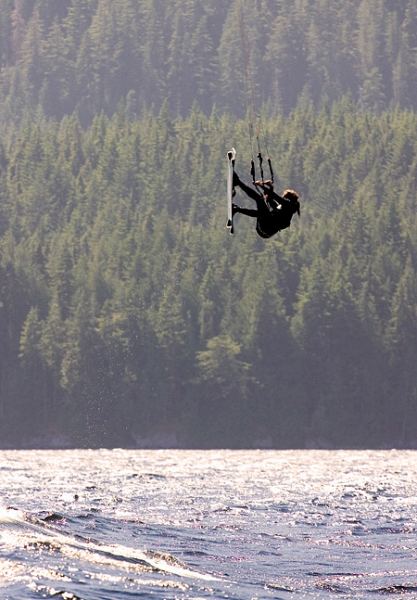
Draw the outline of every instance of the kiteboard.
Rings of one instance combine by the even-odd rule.
[[[227,153],[228,163],[227,186],[227,227],[229,230],[230,234],[234,234],[233,221],[232,201],[233,197],[233,180],[235,160],[236,156],[236,151],[234,147]]]

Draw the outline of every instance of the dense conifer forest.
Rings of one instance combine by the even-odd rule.
[[[0,447],[51,446],[320,447],[417,447],[417,6],[414,0],[229,0],[2,0],[0,22]],[[252,220],[237,215],[235,237],[225,231],[225,153],[232,144],[238,149],[237,170],[249,182],[250,150],[247,113],[247,80],[252,84],[275,169],[277,188],[293,187],[301,193],[301,218],[295,217],[291,228],[266,241],[257,237]]]

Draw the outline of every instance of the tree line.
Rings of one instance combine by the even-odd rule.
[[[0,18],[0,117],[5,121],[20,120],[28,109],[38,108],[46,116],[60,120],[66,115],[76,114],[83,124],[89,124],[101,111],[110,117],[123,105],[132,116],[142,116],[145,110],[159,111],[166,100],[172,113],[185,118],[195,103],[208,116],[214,107],[242,118],[248,107],[248,97],[252,92],[259,106],[266,105],[270,114],[289,113],[302,101],[310,101],[317,108],[348,95],[365,110],[382,111],[392,107],[416,110],[415,82],[417,78],[417,8],[415,0],[325,0],[320,2],[309,0],[210,0],[58,0],[3,0]]]
[[[226,446],[414,446],[417,421],[417,378],[415,364],[417,337],[416,291],[417,231],[417,117],[411,110],[364,112],[350,97],[318,110],[307,100],[289,115],[264,116],[278,187],[293,187],[302,193],[301,217],[286,231],[266,242],[257,238],[252,220],[237,217],[235,237],[225,231],[225,153],[232,143],[238,149],[237,168],[242,178],[249,180],[249,155],[246,120],[194,107],[186,117],[172,116],[168,103],[138,119],[124,104],[113,115],[97,114],[87,127],[75,113],[56,120],[39,113],[0,126],[0,437],[2,445],[48,444],[109,445],[171,444],[191,447]]]

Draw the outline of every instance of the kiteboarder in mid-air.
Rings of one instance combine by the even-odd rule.
[[[233,220],[234,215],[238,213],[251,217],[256,218],[256,232],[263,238],[269,238],[278,232],[289,227],[294,213],[300,214],[299,194],[293,189],[285,189],[280,197],[274,190],[274,175],[271,160],[269,156],[265,132],[262,122],[261,113],[256,111],[254,91],[254,84],[251,77],[251,50],[248,44],[249,37],[246,30],[243,6],[241,2],[239,14],[241,37],[241,45],[244,51],[245,72],[245,94],[247,105],[248,124],[251,153],[251,172],[253,188],[241,181],[235,171],[236,149],[232,148],[227,154],[228,165],[227,178],[227,228],[230,233],[234,233]],[[240,188],[244,193],[256,203],[256,209],[243,208],[233,203],[236,187]],[[265,148],[270,177],[266,180],[264,177],[262,144]],[[259,167],[260,176],[258,180],[255,173],[255,140],[257,149],[257,159]]]
[[[258,180],[254,182],[256,189],[252,188],[240,180],[237,174],[233,172],[233,188],[238,187],[245,192],[247,196],[256,202],[257,209],[244,208],[234,204],[232,206],[232,215],[239,213],[257,219],[256,228],[257,234],[263,238],[268,238],[280,231],[290,226],[292,217],[296,213],[300,216],[300,206],[298,193],[292,189],[285,189],[281,197],[274,191],[272,179],[268,180]]]

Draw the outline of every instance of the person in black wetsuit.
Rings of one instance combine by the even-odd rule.
[[[242,182],[236,173],[234,173],[233,185],[243,190],[247,196],[256,201],[257,209],[252,209],[242,208],[235,204],[232,205],[233,214],[240,213],[257,219],[256,228],[257,234],[263,238],[268,238],[280,231],[290,226],[292,217],[296,212],[300,217],[300,210],[299,195],[295,190],[289,189],[284,190],[283,195],[279,196],[273,189],[273,184],[271,180],[257,181],[256,185],[261,191],[252,188]]]

